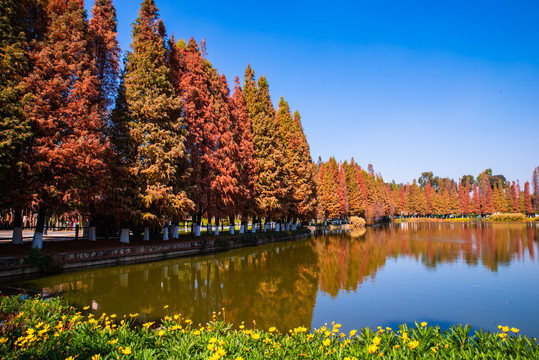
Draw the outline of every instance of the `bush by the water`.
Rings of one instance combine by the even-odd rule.
[[[357,216],[351,216],[350,219],[350,224],[351,228],[356,230],[364,228],[366,223],[365,219],[362,218]]]
[[[525,215],[520,213],[496,213],[498,214],[494,214],[489,217],[489,221],[496,222],[517,222],[526,221],[527,219]]]
[[[19,297],[5,297],[0,302],[0,358],[7,359],[116,359],[122,358],[145,359],[298,359],[493,359],[539,359],[539,347],[534,340],[518,334],[520,330],[500,325],[498,334],[480,331],[471,334],[469,326],[455,326],[446,331],[421,323],[409,328],[405,324],[394,330],[389,328],[353,330],[347,333],[341,332],[339,324],[331,324],[310,332],[302,326],[281,334],[275,327],[264,330],[248,329],[242,324],[236,329],[226,322],[225,313],[214,314],[212,321],[204,325],[195,325],[192,321],[177,314],[172,314],[157,322],[138,323],[139,314],[131,314],[120,318],[113,314],[94,314],[86,307],[79,311],[58,298],[46,300],[36,299],[23,300]]]

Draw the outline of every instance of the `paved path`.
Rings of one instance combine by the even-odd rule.
[[[64,230],[60,231],[52,231],[50,229],[43,239],[45,241],[58,241],[75,240],[75,231]],[[12,238],[12,230],[0,230],[0,243],[11,242]],[[35,230],[23,230],[23,242],[31,242]],[[82,231],[79,230],[79,238],[82,237]]]

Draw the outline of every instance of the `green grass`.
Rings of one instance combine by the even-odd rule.
[[[138,314],[131,314],[120,319],[113,314],[94,315],[86,308],[79,311],[59,298],[46,300],[36,299],[23,300],[19,297],[5,297],[0,304],[1,333],[0,338],[0,357],[4,359],[218,359],[438,359],[539,359],[539,348],[535,340],[518,334],[518,328],[500,327],[500,333],[472,332],[468,326],[455,326],[443,332],[439,328],[417,323],[412,329],[403,324],[397,329],[364,329],[347,333],[340,332],[340,324],[332,324],[310,332],[306,328],[298,327],[286,333],[279,333],[273,328],[264,330],[248,329],[241,324],[237,330],[225,322],[225,313],[214,314],[214,320],[205,325],[196,325],[179,315],[171,314],[159,322],[136,325]]]

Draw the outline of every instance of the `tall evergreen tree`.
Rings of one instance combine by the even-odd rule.
[[[283,148],[279,127],[269,93],[269,84],[263,75],[255,82],[254,72],[249,65],[245,72],[244,92],[248,111],[251,122],[251,129],[253,136],[254,151],[258,169],[254,183],[257,214],[262,217],[276,220],[281,218],[284,214],[283,201],[288,194],[287,175],[284,167]]]
[[[29,61],[27,53],[28,44],[24,26],[21,22],[23,7],[21,1],[7,0],[0,3],[0,131],[3,135],[0,139],[0,181],[3,185],[0,189],[0,208],[13,209],[15,215],[14,228],[12,239],[14,244],[22,244],[22,208],[29,205],[30,200],[25,190],[26,180],[24,176],[24,163],[21,158],[31,136],[29,119],[24,115],[22,100],[24,93],[24,79],[27,75],[29,68]]]
[[[350,216],[361,216],[365,210],[365,206],[361,192],[360,186],[358,182],[358,176],[359,168],[352,157],[350,165],[346,166],[346,177],[347,193],[349,201]]]
[[[135,154],[130,171],[138,183],[137,203],[142,215],[140,220],[157,224],[184,217],[192,207],[192,203],[188,198],[186,192],[178,182],[188,170],[188,158],[185,148],[185,125],[181,116],[181,99],[175,96],[175,92],[170,80],[170,70],[167,64],[167,54],[164,23],[159,19],[158,10],[153,0],[143,0],[138,17],[134,22],[132,35],[133,41],[131,45],[132,52],[128,54],[125,75],[126,104],[131,120],[129,124],[129,134],[135,150]]]
[[[246,224],[248,216],[253,215],[254,205],[254,179],[256,172],[256,162],[254,158],[254,148],[251,130],[251,124],[244,95],[240,86],[239,77],[236,77],[234,81],[234,92],[229,101],[232,120],[232,129],[233,137],[237,150],[234,154],[234,160],[237,172],[236,174],[239,188],[235,202],[236,215],[242,215],[242,224]]]
[[[103,118],[108,120],[110,113],[110,109],[114,100],[118,83],[120,49],[117,38],[117,25],[116,10],[111,0],[95,0],[91,13],[89,28],[90,35],[93,42],[93,49],[97,71],[97,77],[100,84],[98,97],[99,109]]]
[[[472,210],[474,214],[476,216],[481,214],[481,201],[479,197],[479,193],[478,189],[477,184],[475,184],[473,185],[472,204]]]
[[[530,193],[530,186],[529,182],[526,182],[524,186],[524,207],[525,213],[529,215],[533,213],[532,201],[532,197]]]
[[[45,41],[33,53],[34,67],[27,80],[28,89],[31,94],[25,104],[25,109],[31,122],[33,134],[31,149],[26,160],[32,178],[30,187],[39,206],[39,215],[33,245],[40,248],[46,211],[52,207],[86,208],[91,203],[99,201],[106,186],[109,175],[106,160],[110,154],[104,131],[104,125],[97,112],[98,82],[87,26],[86,13],[80,1],[50,0],[48,7],[48,12],[51,20]]]

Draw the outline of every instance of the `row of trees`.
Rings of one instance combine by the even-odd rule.
[[[275,109],[265,76],[256,77],[253,69],[248,65],[242,85],[238,76],[234,81],[234,92],[230,92],[227,80],[206,58],[205,42],[175,40],[173,36],[168,37],[154,0],[144,0],[133,26],[131,48],[120,67],[121,58],[118,44],[116,11],[111,0],[95,0],[89,21],[81,0],[5,0],[0,3],[1,60],[0,65],[0,182],[0,209],[13,214],[14,243],[22,243],[22,214],[24,209],[33,209],[39,213],[34,239],[36,247],[40,247],[47,214],[78,213],[90,221],[90,238],[95,240],[95,224],[107,224],[122,227],[122,241],[128,241],[130,226],[159,228],[191,218],[195,233],[199,234],[202,218],[245,222],[264,219],[277,222],[362,216],[371,221],[377,217],[407,214],[414,215],[484,214],[501,211],[531,212],[533,205],[528,184],[521,190],[518,183],[511,183],[487,170],[475,179],[468,174],[458,183],[425,173],[410,185],[386,184],[370,165],[366,172],[354,161],[339,163],[333,158],[313,164],[299,113],[293,112],[282,97]],[[539,172],[536,168],[534,180],[535,207],[539,206]]]
[[[82,0],[5,0],[0,6],[0,29],[2,38],[1,87],[1,128],[4,135],[0,144],[0,179],[4,185],[0,194],[2,208],[14,212],[14,243],[21,243],[22,210],[31,207],[39,213],[34,239],[36,247],[40,247],[46,216],[51,213],[77,212],[90,221],[90,237],[95,239],[95,224],[106,220],[122,227],[122,241],[128,241],[129,226],[159,227],[190,217],[199,231],[202,217],[228,220],[255,218],[283,222],[311,219],[315,211],[315,171],[298,111],[292,114],[287,102],[281,97],[277,111],[273,106],[266,77],[256,79],[252,67],[246,67],[243,89],[236,77],[232,95],[226,78],[206,59],[205,42],[177,40],[168,37],[154,0],[144,0],[133,26],[131,48],[120,71],[120,50],[118,45],[116,12],[111,0],[94,0],[91,20],[87,20]]]
[[[354,160],[338,163],[333,157],[326,162],[318,161],[318,192],[317,215],[319,219],[331,218],[336,219],[351,216],[364,216],[368,223],[383,216],[446,216],[450,215],[479,216],[505,212],[531,214],[539,211],[539,166],[533,172],[533,196],[531,191],[529,182],[525,182],[523,190],[518,181],[508,182],[503,175],[493,175],[491,169],[484,170],[476,179],[470,175],[465,175],[457,182],[451,179],[435,177],[431,172],[424,172],[419,179],[407,184],[385,183],[381,175],[375,173],[370,163],[366,172]]]

